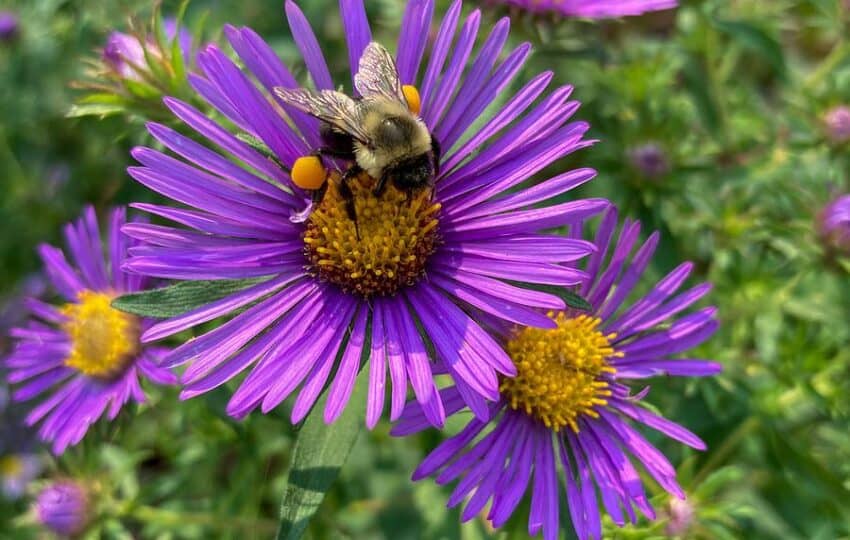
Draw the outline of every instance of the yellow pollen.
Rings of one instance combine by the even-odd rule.
[[[17,455],[8,455],[0,458],[0,477],[17,477],[23,470],[23,462]]]
[[[88,376],[107,379],[119,374],[127,365],[137,351],[139,334],[138,320],[133,316],[112,308],[110,304],[113,297],[107,294],[86,290],[78,294],[78,303],[65,304],[61,311],[68,318],[63,327],[71,341],[71,350],[64,363],[69,366]]]
[[[419,115],[421,108],[421,99],[417,88],[412,85],[403,85],[402,91],[407,102],[410,112],[416,115]]]
[[[569,317],[562,312],[550,315],[557,324],[556,329],[523,328],[508,342],[507,351],[514,362],[518,373],[515,378],[503,378],[500,385],[500,391],[511,408],[522,411],[540,420],[550,429],[558,431],[568,425],[576,434],[579,430],[578,420],[581,415],[599,417],[594,407],[605,406],[611,393],[603,374],[613,374],[617,371],[608,363],[608,359],[624,356],[610,345],[616,334],[605,335],[597,329],[602,320],[584,315]]]
[[[291,171],[291,177],[294,184],[303,189],[314,190],[318,190],[324,183],[327,176],[327,172],[319,157],[315,156],[304,156],[297,159],[294,164]]]
[[[438,240],[437,229],[440,204],[431,201],[431,189],[422,189],[409,194],[390,184],[379,198],[371,193],[376,181],[365,173],[347,183],[352,192],[356,213],[356,227],[346,211],[346,202],[338,190],[339,174],[333,171],[325,197],[310,215],[304,238],[306,254],[313,272],[321,278],[337,285],[345,291],[366,297],[395,294],[401,287],[412,285],[422,277],[428,257],[433,253]]]

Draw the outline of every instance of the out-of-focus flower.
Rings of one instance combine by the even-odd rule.
[[[668,522],[665,527],[665,533],[669,536],[673,537],[685,535],[693,522],[695,514],[694,508],[690,500],[686,499],[671,498],[668,504],[667,510],[669,517]]]
[[[837,197],[820,211],[817,220],[816,227],[824,246],[827,250],[846,255],[850,254],[850,193]]]
[[[27,487],[40,473],[43,467],[42,461],[37,454],[9,454],[4,456],[0,457],[0,488],[5,497],[11,499],[17,499],[23,495]]]
[[[660,145],[654,142],[650,142],[637,147],[629,151],[628,155],[631,165],[643,176],[649,179],[657,179],[664,176],[670,172],[670,164],[666,153]]]
[[[678,0],[493,0],[494,2],[509,5],[533,13],[558,13],[568,17],[580,17],[597,19],[639,15],[649,12],[674,8],[678,5]]]
[[[79,534],[84,531],[89,521],[89,500],[85,488],[72,480],[60,480],[47,485],[38,495],[35,504],[35,513],[40,524],[59,535],[70,536]]]
[[[506,334],[506,348],[517,367],[517,377],[501,379],[499,401],[488,405],[488,418],[473,418],[461,432],[440,444],[415,470],[414,481],[433,475],[439,484],[460,480],[447,502],[450,507],[466,502],[461,518],[466,521],[479,514],[492,500],[487,517],[497,527],[504,526],[530,487],[529,535],[541,532],[547,540],[559,538],[559,503],[564,490],[575,532],[581,540],[602,538],[599,492],[603,509],[618,526],[637,521],[637,510],[652,520],[656,517],[632,460],[636,460],[668,493],[684,498],[674,467],[631,423],[641,424],[698,450],[706,446],[694,433],[640,405],[649,390],[642,380],[656,376],[704,377],[721,372],[721,366],[709,360],[676,357],[708,339],[718,329],[715,307],[707,307],[679,316],[711,289],[706,283],[677,293],[693,268],[690,262],[680,265],[634,302],[626,302],[649,264],[659,238],[656,232],[630,257],[640,232],[639,223],[626,221],[616,237],[616,211],[607,212],[595,238],[598,249],[584,265],[586,276],[577,292],[593,306],[590,312],[568,310],[550,314],[557,329],[520,328]],[[429,427],[419,404],[410,402],[392,433],[405,436]],[[456,386],[441,390],[448,415],[464,410],[464,403]]]
[[[23,301],[32,318],[25,326],[13,328],[9,333],[16,341],[11,354],[2,361],[8,370],[8,382],[18,385],[12,397],[16,401],[25,401],[46,393],[52,394],[32,410],[25,420],[28,426],[43,421],[38,431],[42,439],[53,443],[53,451],[58,454],[82,439],[91,424],[106,413],[110,420],[115,418],[128,400],[143,402],[145,397],[138,381],[143,377],[161,384],[177,382],[168,370],[157,365],[167,350],[160,347],[146,347],[139,343],[139,335],[150,323],[112,308],[110,303],[113,298],[124,293],[143,290],[148,280],[122,272],[121,267],[133,242],[121,235],[120,230],[126,221],[124,208],[111,212],[107,241],[107,257],[104,261],[104,248],[94,209],[89,207],[78,221],[65,227],[65,237],[74,265],[70,265],[61,249],[41,244],[39,251],[52,286],[67,302],[61,306],[51,305],[32,297]]]
[[[130,175],[148,187],[193,209],[144,204],[136,206],[189,228],[131,225],[125,232],[147,244],[126,266],[132,272],[178,280],[264,278],[268,280],[176,319],[157,324],[143,335],[143,341],[162,338],[260,301],[221,326],[176,349],[163,365],[186,365],[184,399],[204,393],[249,370],[226,410],[238,419],[258,408],[267,413],[302,386],[291,413],[294,423],[305,417],[333,372],[324,420],[335,421],[350,397],[365,343],[371,343],[366,423],[374,427],[383,410],[387,370],[392,382],[391,418],[398,418],[410,383],[431,424],[443,425],[445,414],[432,374],[432,367],[450,373],[475,414],[488,415],[487,399],[497,399],[499,375],[516,374],[509,358],[467,308],[473,306],[499,319],[519,324],[554,326],[553,322],[534,309],[564,309],[563,299],[515,283],[570,285],[584,275],[562,264],[588,255],[591,243],[541,232],[600,213],[609,203],[601,198],[544,205],[596,175],[591,169],[572,170],[530,187],[521,187],[532,175],[586,145],[587,123],[569,121],[579,104],[569,99],[572,88],[565,85],[544,96],[553,73],[535,75],[486,122],[475,123],[520,72],[530,51],[527,43],[504,55],[510,23],[507,17],[485,31],[486,42],[472,55],[480,24],[480,11],[470,13],[458,34],[462,2],[451,5],[426,56],[435,8],[433,0],[408,2],[394,60],[384,60],[380,84],[397,89],[382,98],[416,116],[443,148],[433,189],[402,190],[391,180],[382,195],[372,193],[378,179],[359,173],[346,184],[348,198],[337,182],[354,164],[348,160],[332,164],[325,196],[312,205],[313,192],[297,186],[289,174],[294,165],[323,145],[318,121],[287,103],[279,94],[300,86],[270,47],[251,29],[226,26],[225,33],[246,71],[213,44],[198,55],[203,76],[193,77],[193,84],[204,99],[232,123],[263,142],[273,159],[249,146],[223,125],[176,98],[165,101],[176,116],[222,151],[212,151],[164,125],[149,124],[149,133],[175,156],[145,147],[132,152],[142,166],[129,169]],[[289,0],[285,7],[292,33],[315,86],[322,91],[337,89],[305,15]],[[371,32],[362,0],[342,0],[341,7],[352,77],[377,75],[363,72],[361,58],[370,47]],[[376,100],[375,87],[360,80],[358,91]]]
[[[134,33],[112,32],[107,39],[99,59],[87,75],[87,79],[75,85],[89,92],[80,98],[67,115],[73,117],[92,115],[100,117],[117,114],[150,118],[159,118],[166,112],[162,104],[162,98],[167,95],[188,97],[192,95],[188,74],[195,68],[196,42],[187,29],[174,20],[168,19],[161,22],[162,35],[152,30],[142,30]]]
[[[155,62],[162,62],[169,56],[153,36],[140,37],[135,35],[114,31],[108,37],[102,55],[104,62],[118,77],[135,81],[151,80],[156,78],[146,58],[146,52],[149,59]],[[193,62],[194,55],[193,46],[193,39],[189,31],[178,25],[174,19],[165,19],[163,25],[166,37],[169,42],[177,37],[179,46],[185,65],[190,66]]]
[[[850,141],[850,107],[843,105],[839,105],[829,110],[824,116],[824,126],[827,137],[832,143],[839,144]]]
[[[12,41],[18,37],[20,31],[19,24],[19,20],[16,14],[10,11],[0,11],[0,41],[4,42],[8,42]]]

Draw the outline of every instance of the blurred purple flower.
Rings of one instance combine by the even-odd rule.
[[[648,12],[675,8],[678,4],[678,0],[493,0],[497,2],[516,7],[520,9],[534,13],[546,13],[550,12],[559,13],[568,17],[576,17],[600,19],[605,18],[640,15]]]
[[[143,80],[149,73],[149,67],[146,60],[144,47],[139,37],[134,35],[114,31],[108,37],[101,56],[108,67],[120,78],[137,81]],[[163,24],[166,38],[169,42],[177,35],[184,62],[188,67],[194,63],[193,38],[187,29],[178,25],[174,19],[166,19]],[[146,39],[147,52],[150,57],[159,60],[164,56],[154,37],[150,36]]]
[[[850,107],[843,105],[839,105],[829,110],[824,117],[824,125],[828,139],[833,143],[839,144],[850,141]]]
[[[443,425],[444,413],[431,370],[436,363],[451,374],[468,404],[477,414],[487,415],[486,399],[498,398],[498,375],[515,373],[507,355],[466,308],[472,306],[514,323],[554,325],[534,308],[564,309],[564,301],[553,295],[517,286],[513,282],[567,285],[579,281],[583,274],[560,264],[588,255],[591,244],[541,232],[600,213],[609,202],[597,198],[541,206],[596,175],[590,168],[571,171],[526,188],[526,179],[563,157],[592,143],[584,139],[588,124],[569,120],[580,104],[569,99],[572,88],[566,85],[544,95],[553,77],[551,71],[535,75],[486,122],[481,116],[518,77],[531,49],[527,43],[503,54],[511,22],[506,18],[482,31],[483,43],[473,55],[482,17],[476,9],[461,23],[461,1],[452,3],[426,56],[435,10],[434,0],[407,2],[395,56],[400,84],[421,87],[421,119],[445,149],[433,194],[424,189],[411,198],[394,186],[375,198],[362,175],[352,183],[360,230],[346,214],[336,183],[332,181],[321,204],[305,215],[311,196],[293,183],[289,173],[295,162],[320,146],[320,127],[316,119],[294,109],[274,94],[275,87],[296,88],[300,86],[269,45],[250,29],[227,26],[224,32],[246,69],[242,69],[215,45],[208,46],[197,56],[201,74],[189,76],[194,89],[231,124],[261,140],[275,159],[256,152],[222,124],[182,101],[166,98],[166,105],[197,134],[191,139],[161,124],[148,124],[151,135],[175,155],[148,148],[136,148],[132,155],[142,164],[128,171],[140,183],[192,209],[146,204],[136,206],[189,228],[131,225],[125,232],[147,244],[126,264],[129,271],[175,280],[268,278],[264,282],[151,328],[142,341],[163,338],[256,303],[228,322],[176,349],[165,362],[166,367],[185,364],[183,399],[206,393],[245,371],[250,371],[226,407],[238,419],[258,408],[267,413],[301,387],[290,415],[298,423],[310,410],[333,372],[324,420],[334,422],[348,402],[365,343],[371,343],[366,423],[373,428],[382,414],[388,371],[392,382],[391,418],[399,417],[409,384],[433,425]],[[296,4],[287,0],[285,8],[294,39],[317,89],[337,88],[310,25]],[[352,78],[372,35],[362,0],[340,0]],[[201,136],[221,150],[212,151],[194,141]]]
[[[123,293],[143,290],[147,282],[143,277],[124,273],[120,268],[134,243],[119,233],[126,220],[124,208],[112,210],[107,235],[107,260],[104,260],[102,239],[94,209],[88,206],[82,218],[65,227],[66,241],[76,269],[69,263],[60,249],[44,244],[38,248],[48,276],[55,289],[68,302],[62,306],[51,305],[32,297],[22,302],[32,317],[24,327],[11,328],[10,335],[15,341],[13,351],[2,362],[9,371],[7,378],[10,383],[19,385],[11,398],[16,401],[25,401],[46,393],[53,393],[30,412],[25,421],[30,426],[42,421],[38,434],[44,441],[52,441],[54,453],[61,454],[67,447],[80,441],[90,426],[105,413],[113,420],[127,401],[144,402],[145,396],[138,382],[141,377],[163,384],[176,382],[175,376],[157,365],[167,349],[141,346],[137,337],[150,323],[110,307],[111,299]]]
[[[19,20],[16,14],[10,11],[0,11],[0,41],[5,42],[10,42],[17,38],[20,30],[19,25]]]
[[[657,179],[665,175],[670,172],[670,164],[665,151],[658,143],[650,142],[637,147],[629,151],[628,155],[631,165],[643,176],[650,179]]]
[[[72,536],[83,532],[89,520],[89,502],[85,489],[75,482],[68,480],[61,480],[53,483],[44,488],[37,497],[35,507],[37,519],[42,525],[59,535]]]
[[[580,540],[602,539],[599,492],[603,508],[618,526],[637,521],[637,509],[651,520],[656,517],[633,459],[668,492],[681,499],[685,496],[676,479],[676,472],[665,456],[630,424],[639,423],[693,448],[703,450],[706,446],[694,433],[640,405],[648,391],[643,379],[658,376],[706,377],[721,372],[721,365],[708,360],[675,357],[707,340],[717,330],[716,307],[706,307],[678,316],[708,293],[711,285],[704,283],[677,293],[694,267],[689,262],[680,265],[634,302],[627,302],[650,262],[659,238],[656,232],[630,257],[640,234],[640,224],[627,220],[616,236],[617,214],[613,208],[604,217],[595,238],[598,249],[582,267],[587,274],[577,292],[593,306],[590,313],[570,310],[550,315],[557,323],[557,329],[524,328],[506,334],[506,348],[517,367],[517,377],[500,381],[500,400],[488,406],[487,418],[473,418],[460,433],[444,441],[424,459],[412,476],[415,481],[434,475],[439,485],[459,480],[447,503],[451,508],[465,502],[461,520],[473,519],[491,502],[487,516],[496,528],[505,525],[531,485],[528,533],[552,540],[559,538],[559,504],[564,491],[573,525]],[[420,404],[410,402],[392,433],[399,437],[429,428]],[[441,390],[448,415],[464,411],[464,403],[456,386]],[[638,384],[636,394],[628,383],[632,380]],[[570,232],[580,235],[581,225]]]
[[[816,226],[822,242],[827,249],[850,256],[850,194],[846,194],[836,198],[819,212]]]
[[[37,454],[10,454],[0,457],[0,490],[7,499],[16,499],[21,497],[24,493],[27,487],[40,473],[43,467],[42,461]]]
[[[665,527],[665,532],[668,536],[673,537],[684,536],[688,531],[694,520],[695,512],[693,505],[688,499],[671,498],[668,505],[669,520]]]

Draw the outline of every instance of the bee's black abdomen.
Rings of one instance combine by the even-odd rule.
[[[435,174],[435,168],[432,156],[429,154],[423,154],[396,163],[386,169],[385,174],[391,178],[394,184],[398,189],[408,191],[424,188],[432,184]]]

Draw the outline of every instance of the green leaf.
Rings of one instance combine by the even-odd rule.
[[[124,112],[127,108],[123,105],[118,104],[96,103],[72,105],[66,114],[66,118],[78,118],[88,116],[93,116],[104,117]]]
[[[223,298],[231,294],[267,280],[269,278],[251,278],[253,279],[197,281],[185,282],[170,286],[138,293],[129,294],[116,298],[111,306],[122,311],[145,317],[160,318],[168,318],[178,316],[191,310]]]
[[[760,56],[771,65],[778,74],[783,75],[786,69],[784,54],[779,42],[762,29],[755,25],[745,21],[719,20],[714,19],[713,23],[716,28],[727,35],[744,48],[748,49]]]
[[[368,370],[363,369],[357,378],[350,401],[339,418],[331,425],[325,424],[323,419],[327,390],[303,423],[294,446],[292,460],[281,504],[280,526],[277,535],[277,540],[296,540],[301,538],[310,520],[318,510],[326,494],[335,481],[353,446],[364,424],[363,408],[366,401],[368,382]],[[369,348],[364,345],[364,352]]]

